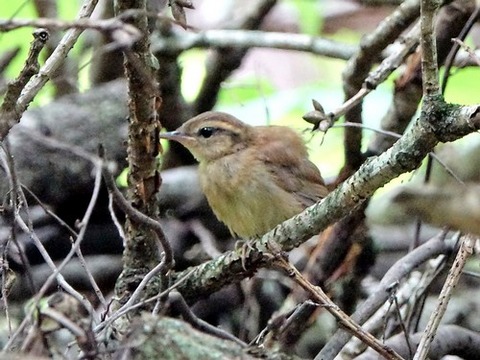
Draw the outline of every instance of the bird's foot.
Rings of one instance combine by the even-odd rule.
[[[247,270],[246,265],[246,261],[249,256],[250,252],[255,250],[256,249],[254,245],[253,246],[255,239],[246,239],[244,240],[238,240],[235,245],[235,251],[240,252],[242,267],[245,271]]]

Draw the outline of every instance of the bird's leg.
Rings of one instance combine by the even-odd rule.
[[[242,264],[242,268],[247,271],[245,263],[246,259],[249,255],[250,252],[256,249],[253,245],[255,241],[255,238],[251,238],[247,239],[239,239],[235,244],[235,251],[240,253],[241,260]]]

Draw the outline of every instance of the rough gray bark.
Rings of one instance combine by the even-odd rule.
[[[8,138],[18,173],[19,181],[40,197],[42,201],[54,207],[63,205],[78,194],[84,197],[93,187],[94,176],[91,171],[93,166],[90,160],[72,153],[79,147],[92,157],[96,154],[98,145],[102,143],[107,150],[108,157],[117,163],[120,171],[126,166],[124,140],[126,136],[127,96],[125,82],[118,80],[95,88],[85,93],[65,96],[45,106],[32,109],[24,114],[21,123],[12,130]],[[8,180],[3,176],[0,180],[0,193],[3,197],[9,190]],[[70,207],[78,205],[71,202]]]

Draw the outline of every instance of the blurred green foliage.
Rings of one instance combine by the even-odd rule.
[[[205,76],[205,72],[206,50],[193,49],[184,52],[179,56],[178,61],[182,69],[182,82],[181,87],[183,95],[187,101],[191,101],[195,99],[200,89],[201,84]]]
[[[6,74],[9,77],[15,77],[21,68],[28,51],[29,45],[32,39],[31,35],[33,30],[32,28],[21,28],[7,32],[0,32],[0,53],[14,48],[18,46],[21,46],[21,51],[7,69]],[[35,17],[35,12],[31,1],[27,0],[27,1],[18,2],[12,1],[2,1],[0,4],[0,11],[1,17],[5,19],[20,18],[26,18],[31,19]]]
[[[468,67],[463,69],[453,68],[452,70],[445,93],[445,97],[446,101],[459,104],[466,105],[476,104],[480,103],[480,68],[476,67]]]
[[[33,39],[32,34],[34,28],[28,27],[24,27],[6,32],[0,32],[0,54],[20,46],[20,52],[7,68],[5,74],[8,79],[13,79],[17,77],[23,65],[28,53],[30,43]],[[15,18],[22,19],[34,19],[38,17],[32,0],[18,1],[0,1],[0,16],[4,19],[11,19]],[[78,1],[58,1],[58,17],[63,20],[73,20],[77,14],[80,4]],[[33,106],[48,103],[54,94],[52,88],[48,82],[33,101]],[[80,47],[78,42],[77,45],[68,56],[77,55]],[[40,60],[41,65],[45,59],[45,50],[43,50]]]
[[[318,33],[322,26],[322,22],[321,9],[322,2],[313,1],[309,0],[288,0],[287,3],[288,3],[297,10],[299,18],[300,30],[303,33],[314,35]]]

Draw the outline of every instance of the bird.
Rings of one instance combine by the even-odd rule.
[[[215,111],[207,111],[188,120],[175,131],[161,133],[159,137],[178,142],[188,149],[198,162],[198,169],[200,184],[209,204],[217,218],[227,226],[233,236],[243,238],[252,238],[262,236],[279,224],[299,213],[309,206],[324,198],[329,192],[318,168],[309,159],[306,145],[300,135],[291,128],[284,126],[252,126],[227,113]]]
[[[408,218],[419,218],[423,221],[432,225],[442,227],[447,226],[460,231],[480,235],[480,184],[476,183],[467,183],[462,185],[458,184],[444,184],[440,185],[428,184],[403,185],[397,188],[388,196],[392,204]]]

